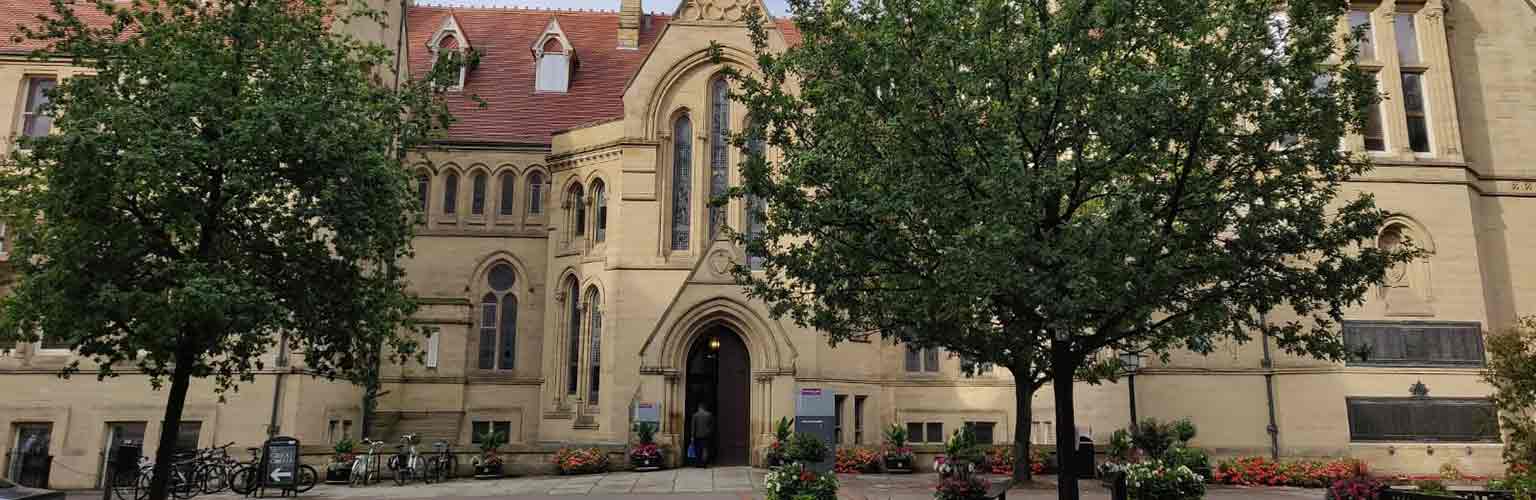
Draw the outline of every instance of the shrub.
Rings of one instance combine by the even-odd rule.
[[[935,489],[935,500],[974,500],[983,498],[988,488],[988,483],[983,479],[977,476],[964,476],[943,477]]]
[[[1175,446],[1167,451],[1163,460],[1171,467],[1181,466],[1185,466],[1197,471],[1205,471],[1209,474],[1210,466],[1209,456],[1204,450],[1183,446]]]
[[[1133,500],[1197,500],[1203,498],[1205,493],[1204,478],[1184,466],[1173,467],[1159,460],[1158,459],[1126,466],[1125,473],[1128,496]]]
[[[834,470],[839,473],[854,473],[873,472],[877,470],[882,454],[872,449],[860,447],[840,448],[836,450],[834,466]]]
[[[838,484],[834,474],[818,474],[797,463],[782,466],[769,472],[765,477],[763,483],[766,500],[835,500],[837,496]]]
[[[908,434],[906,429],[902,426],[898,424],[893,424],[884,431],[885,444],[894,447],[905,447],[907,443]]]
[[[1536,500],[1536,475],[1526,470],[1512,471],[1504,480],[1492,481],[1488,484],[1488,489],[1509,492],[1517,500]]]
[[[608,466],[608,459],[606,454],[597,448],[560,448],[555,454],[552,461],[559,469],[562,474],[585,474],[605,472]]]
[[[785,447],[785,459],[792,462],[815,463],[824,461],[828,452],[826,445],[819,439],[812,435],[805,433],[793,433]]]
[[[1107,451],[1108,455],[1123,461],[1129,459],[1133,445],[1130,432],[1124,429],[1119,429],[1112,434]]]
[[[1326,496],[1327,500],[1379,500],[1382,491],[1386,488],[1384,484],[1366,476],[1362,475],[1333,482],[1328,489]]]
[[[1184,445],[1191,441],[1197,434],[1197,430],[1195,426],[1189,418],[1183,418],[1173,423],[1173,433],[1179,444]]]
[[[1155,459],[1161,459],[1164,455],[1177,441],[1178,436],[1174,424],[1165,423],[1149,418],[1138,423],[1132,431],[1131,439],[1136,448],[1141,449],[1149,457]],[[1191,433],[1193,432],[1191,423]]]
[[[1497,409],[1498,422],[1504,443],[1503,452],[1505,461],[1513,471],[1516,467],[1525,468],[1536,466],[1536,419],[1530,419],[1528,411],[1536,405],[1536,315],[1521,317],[1511,328],[1486,336],[1488,362],[1483,377],[1494,389],[1492,399]]]
[[[957,465],[970,464],[980,464],[984,457],[984,452],[977,444],[974,433],[970,427],[962,427],[953,434],[946,446],[946,462]]]

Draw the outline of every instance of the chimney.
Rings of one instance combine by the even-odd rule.
[[[621,0],[619,16],[618,47],[624,49],[638,49],[643,13],[641,0]]]

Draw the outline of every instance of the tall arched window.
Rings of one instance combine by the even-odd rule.
[[[688,250],[690,243],[691,217],[690,212],[691,195],[692,135],[691,119],[684,114],[675,121],[673,133],[674,143],[674,155],[672,165],[672,203],[671,248],[675,250]]]
[[[596,288],[592,288],[588,292],[586,302],[589,312],[588,318],[589,322],[588,329],[590,342],[589,355],[588,404],[594,404],[599,401],[600,383],[602,312],[601,297]]]
[[[473,177],[472,184],[472,198],[471,215],[483,215],[485,211],[485,205],[487,196],[488,182],[487,175],[483,172],[476,172]]]
[[[580,296],[577,280],[573,277],[567,280],[565,298],[568,311],[567,332],[567,395],[576,396],[579,381],[581,344],[580,340],[581,326]]]
[[[592,191],[592,195],[595,214],[594,241],[598,243],[604,242],[606,237],[607,210],[606,193],[605,187],[600,179],[593,182]]]
[[[535,171],[530,173],[528,177],[529,207],[528,211],[529,215],[535,215],[542,214],[542,207],[544,188],[544,179],[540,172]]]
[[[582,188],[579,184],[574,184],[568,192],[566,209],[569,211],[569,218],[570,229],[573,235],[578,236],[585,236],[586,206]]]
[[[459,182],[459,176],[455,173],[450,172],[445,179],[443,201],[443,213],[449,215],[456,214],[457,202],[457,194]]]
[[[491,267],[486,279],[489,291],[482,297],[481,304],[480,329],[478,355],[478,366],[482,369],[512,370],[515,366],[517,303],[513,292],[516,279],[514,269],[507,262],[499,262]]]
[[[748,240],[754,242],[759,240],[765,230],[765,220],[767,207],[765,201],[756,194],[748,194],[744,201],[744,223]],[[748,150],[752,159],[760,159],[764,158],[765,151],[763,139],[757,135],[748,140]],[[750,269],[761,269],[764,261],[762,254],[749,248],[747,252],[747,258]]]
[[[425,172],[419,172],[416,180],[417,182],[418,207],[421,213],[426,214],[428,210],[430,191],[430,176]]]
[[[723,223],[727,207],[713,203],[718,198],[725,195],[728,185],[729,129],[728,83],[722,78],[713,81],[711,85],[710,180],[708,197],[709,209],[708,236],[710,240],[714,239]]]
[[[516,176],[510,172],[501,174],[500,191],[500,196],[498,208],[499,215],[510,216],[514,214],[514,192],[516,181]]]

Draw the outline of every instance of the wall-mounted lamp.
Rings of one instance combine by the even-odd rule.
[[[711,337],[709,341],[709,347],[711,350],[718,351],[720,347],[720,342],[718,337]]]

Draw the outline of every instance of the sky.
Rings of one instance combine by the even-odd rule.
[[[530,7],[545,8],[617,10],[621,0],[418,0],[418,3],[428,5],[476,6],[497,7]],[[675,10],[679,0],[643,0],[643,7],[646,12],[656,12],[670,14]],[[765,0],[765,5],[775,15],[784,15],[787,8],[787,0]]]

